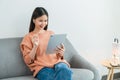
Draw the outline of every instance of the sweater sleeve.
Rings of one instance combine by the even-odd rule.
[[[20,45],[21,50],[23,55],[23,58],[26,64],[29,65],[34,62],[34,59],[33,61],[29,55],[30,51],[31,53],[32,47],[32,43],[29,36],[25,36],[22,41]]]

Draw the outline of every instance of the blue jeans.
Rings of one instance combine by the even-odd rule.
[[[38,80],[72,80],[72,72],[70,68],[69,68],[67,64],[61,62],[57,64],[53,67],[55,68],[50,68],[46,67],[42,68],[38,73],[36,77]]]

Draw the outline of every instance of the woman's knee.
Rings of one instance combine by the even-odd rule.
[[[55,65],[55,70],[60,70],[71,71],[71,70],[66,63],[59,63]]]

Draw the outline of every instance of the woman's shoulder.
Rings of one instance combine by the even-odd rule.
[[[52,34],[56,34],[51,30],[47,30],[47,32],[49,32],[52,36]]]

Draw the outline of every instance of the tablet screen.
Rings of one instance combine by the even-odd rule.
[[[53,36],[52,34],[49,40],[47,48],[46,53],[50,54],[51,53],[55,53],[56,46],[59,46],[62,42],[63,44],[66,38],[66,34],[54,34]]]

